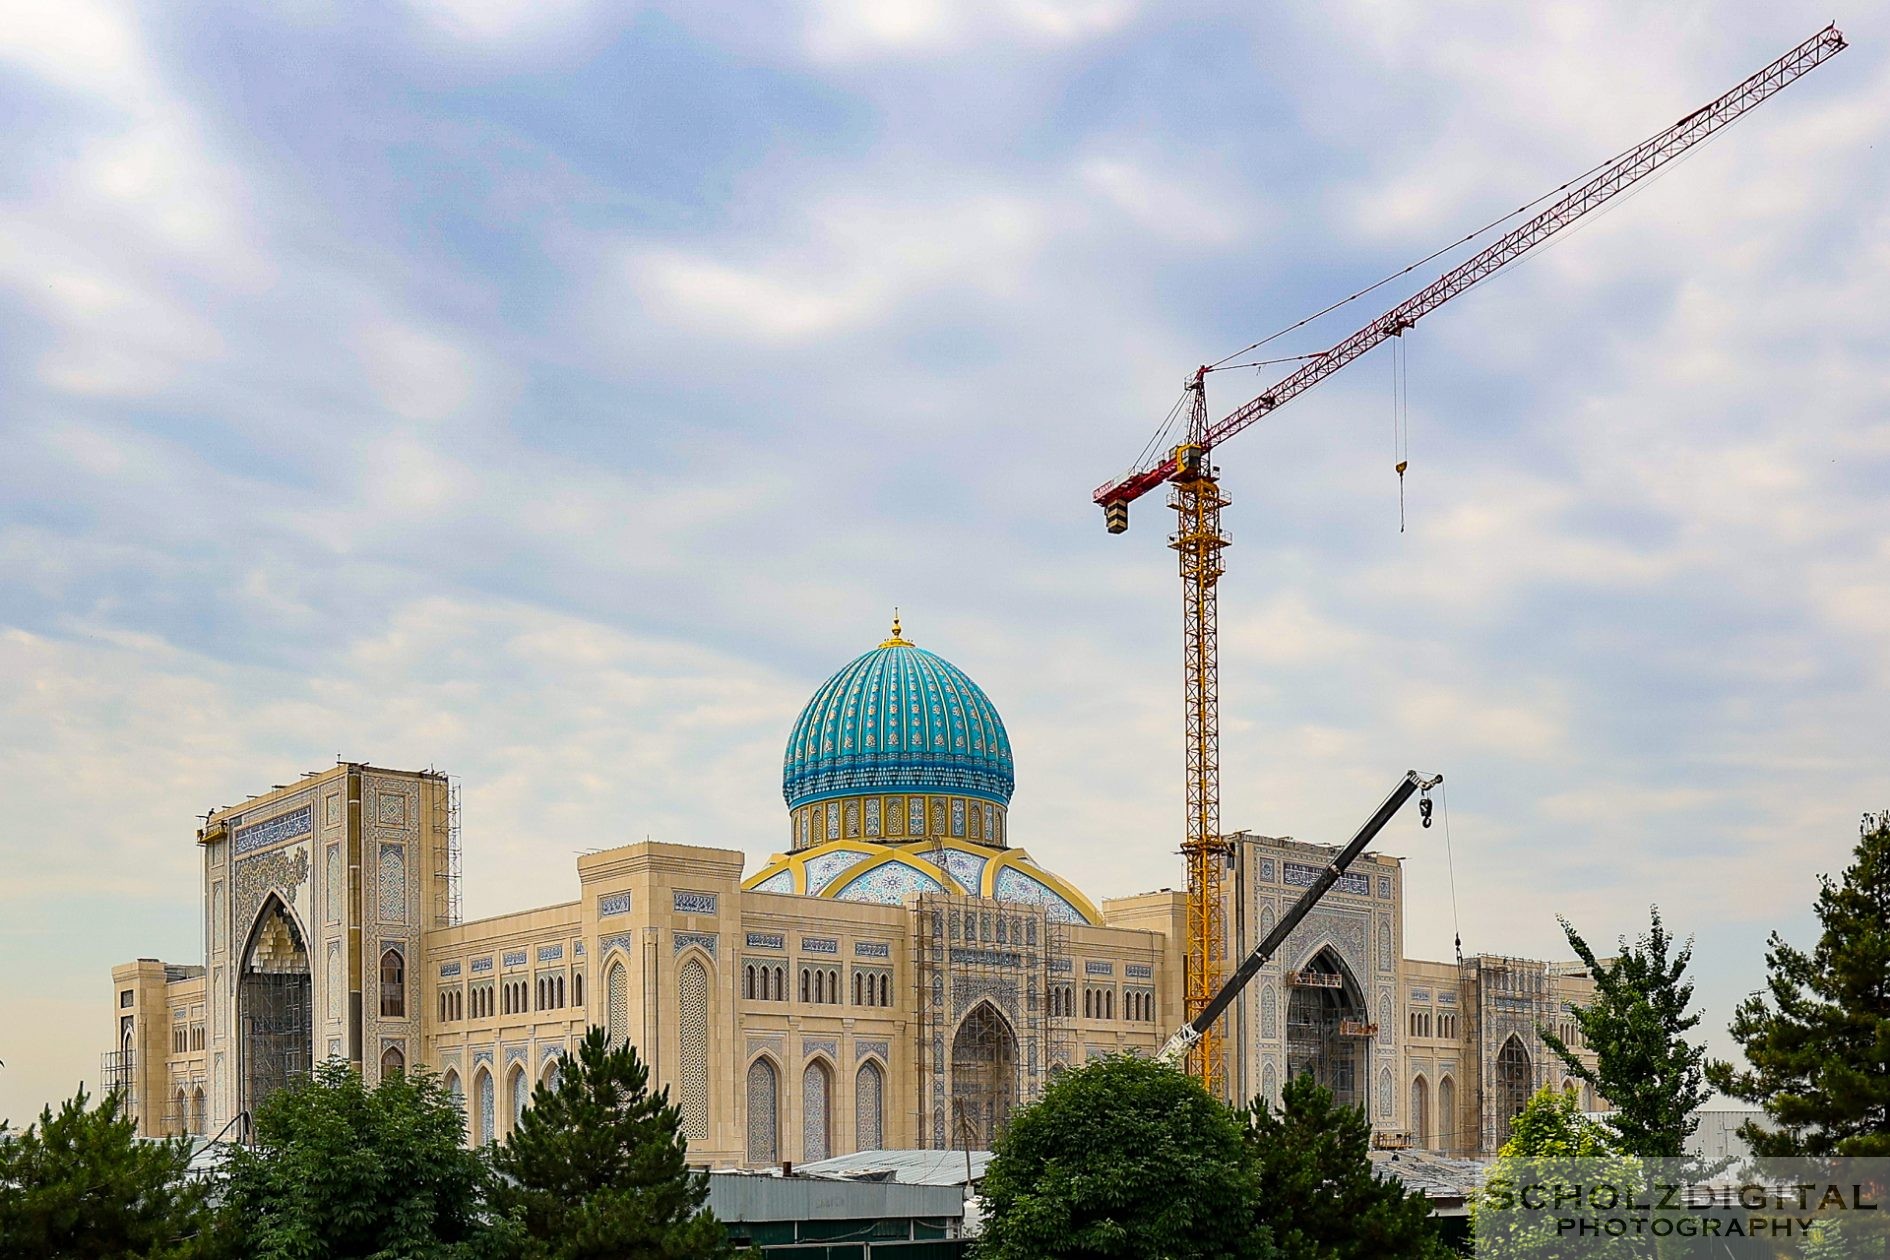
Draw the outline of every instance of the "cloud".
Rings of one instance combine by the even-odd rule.
[[[1054,44],[1096,38],[1120,30],[1134,18],[1140,5],[1131,0],[1007,0],[979,6],[955,5],[946,0],[842,0],[806,6],[806,48],[821,61],[849,61],[877,55],[906,55],[966,49],[988,41],[1028,41]]]

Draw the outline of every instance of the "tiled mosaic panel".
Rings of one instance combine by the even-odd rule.
[[[481,1072],[477,1079],[477,1091],[479,1114],[479,1132],[476,1136],[481,1143],[490,1143],[496,1140],[496,1119],[495,1086],[491,1073]]]
[[[856,1077],[856,1151],[883,1149],[883,1110],[884,1076],[877,1064],[869,1062],[862,1065]]]
[[[232,839],[235,854],[242,855],[278,843],[311,834],[313,829],[313,806],[305,807],[253,825],[237,828]]]
[[[628,1040],[629,1024],[627,972],[621,963],[612,963],[606,978],[606,1006],[609,1038],[613,1045],[620,1045]]]
[[[705,1141],[708,1136],[709,1085],[708,1076],[708,977],[706,969],[698,959],[690,959],[683,968],[679,980],[680,1044],[681,1048],[680,1097],[684,1137],[692,1141]]]
[[[952,878],[968,895],[977,895],[981,892],[983,872],[988,863],[984,857],[947,849],[931,856],[936,864],[940,864]]]
[[[398,845],[382,845],[379,857],[378,878],[378,900],[380,919],[384,922],[404,922],[406,907],[405,857]]]
[[[758,1058],[750,1066],[746,1081],[747,1147],[748,1163],[755,1165],[773,1164],[778,1158],[778,1121],[779,1087],[778,1074],[772,1062],[765,1058]]]
[[[803,1075],[803,1114],[802,1159],[808,1161],[822,1160],[829,1157],[829,1136],[831,1129],[831,1074],[824,1063],[816,1061],[808,1064]]]
[[[869,859],[867,854],[849,851],[842,851],[818,855],[807,860],[804,866],[806,879],[806,892],[811,895],[820,892],[836,877],[852,867]]]
[[[791,894],[795,892],[793,870],[784,869],[757,884],[753,891],[772,893]]]
[[[998,873],[992,890],[997,900],[1042,906],[1047,917],[1062,922],[1083,923],[1087,921],[1080,912],[1058,893],[1014,867],[1004,867]]]
[[[899,905],[907,896],[928,892],[945,891],[936,879],[912,867],[899,862],[891,862],[856,877],[835,895],[839,900]]]

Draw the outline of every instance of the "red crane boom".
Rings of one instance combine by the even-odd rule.
[[[1590,180],[1392,309],[1315,357],[1257,397],[1208,427],[1199,445],[1206,451],[1308,390],[1392,336],[1511,263],[1640,180],[1663,167],[1847,46],[1841,33],[1832,24],[1717,99],[1685,117],[1606,166]],[[1178,466],[1173,452],[1159,462],[1098,487],[1092,497],[1098,505],[1127,504],[1174,477]]]

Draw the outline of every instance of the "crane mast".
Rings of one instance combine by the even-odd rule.
[[[1221,967],[1226,954],[1223,890],[1228,851],[1219,822],[1217,592],[1229,540],[1220,522],[1228,503],[1209,457],[1216,446],[1324,380],[1451,300],[1678,158],[1837,53],[1847,44],[1833,23],[1727,92],[1606,164],[1592,176],[1409,298],[1304,363],[1268,390],[1210,425],[1205,397],[1206,366],[1190,377],[1188,438],[1159,461],[1100,486],[1093,494],[1111,534],[1127,531],[1129,504],[1165,482],[1178,525],[1168,545],[1177,553],[1183,590],[1187,827],[1182,849],[1188,868],[1187,930],[1184,1002],[1191,1026],[1200,1021],[1199,1035],[1187,1044],[1189,1071],[1218,1093],[1223,1069],[1220,1040],[1208,1011],[1221,987]]]

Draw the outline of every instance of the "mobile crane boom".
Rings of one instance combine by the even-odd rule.
[[[1415,793],[1425,794],[1420,802],[1423,826],[1431,826],[1429,791],[1444,781],[1441,773],[1426,778],[1414,770],[1407,773],[1369,819],[1224,983],[1193,1019],[1176,1031],[1157,1054],[1160,1061],[1178,1065],[1213,1023],[1270,960],[1289,935],[1328,892],[1358,856]]]

